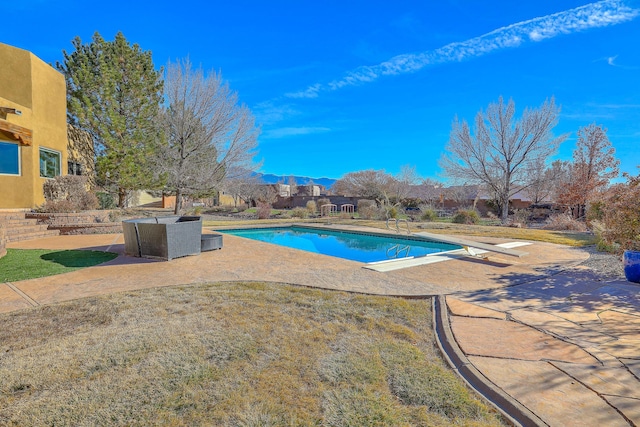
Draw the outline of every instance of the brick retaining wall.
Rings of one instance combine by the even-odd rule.
[[[76,213],[39,213],[31,212],[26,214],[27,218],[37,219],[39,224],[46,224],[50,230],[59,230],[61,235],[90,234],[115,233],[123,232],[121,222],[111,222],[109,216],[111,211],[105,210],[96,210],[94,211],[87,211]]]
[[[95,210],[93,211],[86,211],[75,213],[44,213],[30,212],[26,214],[26,218],[33,218],[38,220],[38,223],[46,224],[52,226],[63,226],[75,224],[105,223],[110,222],[109,215],[111,211],[105,210]]]

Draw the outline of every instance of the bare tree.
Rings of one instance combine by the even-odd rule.
[[[615,156],[615,150],[606,134],[607,130],[593,123],[578,130],[578,139],[576,148],[573,154],[573,163],[570,174],[570,181],[564,187],[559,201],[571,206],[575,217],[579,218],[584,216],[587,203],[600,191],[608,186],[610,179],[617,177],[619,173],[619,161]]]
[[[298,192],[298,185],[294,176],[292,175],[293,176],[289,176],[287,185],[289,185],[290,190],[290,196],[295,196]]]
[[[447,187],[444,191],[445,198],[454,202],[457,208],[467,209],[475,206],[475,201],[477,197],[480,190],[479,186],[475,185],[471,185],[463,184],[463,185]]]
[[[429,205],[434,207],[438,205],[441,201],[441,197],[444,193],[443,184],[433,179],[429,178],[424,178],[416,185],[415,190],[416,196],[420,199],[425,202]]]
[[[234,207],[237,207],[239,201],[244,201],[249,206],[253,200],[257,199],[262,184],[260,180],[257,176],[250,173],[246,173],[243,175],[238,175],[233,178],[227,179],[222,183],[222,187],[234,200]]]
[[[349,172],[333,184],[332,188],[335,194],[355,197],[359,197],[377,200],[380,204],[389,192],[390,181],[394,178],[383,170],[364,170],[366,171]]]
[[[270,206],[278,200],[278,193],[276,190],[274,185],[263,184],[258,187],[255,198],[258,203],[266,204]]]
[[[524,181],[528,165],[547,158],[554,153],[566,136],[553,137],[551,132],[557,121],[559,110],[555,105],[553,98],[547,100],[537,109],[526,109],[518,121],[515,117],[515,105],[512,99],[506,105],[501,96],[497,103],[490,104],[486,112],[480,111],[476,117],[473,135],[467,122],[455,118],[446,151],[441,160],[440,165],[448,176],[459,181],[486,185],[494,193],[501,208],[501,218],[503,222],[507,220],[509,199],[517,191]]]
[[[530,165],[526,172],[527,176],[524,191],[532,202],[535,204],[547,201],[557,201],[560,189],[569,179],[569,173],[570,165],[568,161],[557,160],[547,167],[543,161],[536,162]]]
[[[234,179],[233,174],[252,169],[252,159],[255,154],[259,129],[255,126],[253,116],[247,107],[238,103],[237,93],[233,92],[218,73],[211,71],[206,75],[201,68],[193,70],[189,59],[173,63],[169,62],[166,68],[165,85],[165,101],[169,105],[161,116],[167,139],[159,151],[157,160],[160,170],[167,180],[165,190],[176,194],[175,214],[180,212],[182,205],[181,200],[183,195],[202,194],[218,188],[225,179]]]
[[[387,203],[393,202],[397,204],[401,203],[402,201],[410,196],[412,187],[416,185],[421,180],[417,173],[415,167],[407,165],[403,165],[399,173],[391,179],[389,181],[389,193],[387,197]]]

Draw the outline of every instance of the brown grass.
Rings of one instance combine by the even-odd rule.
[[[280,426],[392,426],[501,425],[498,416],[470,393],[440,359],[431,328],[430,301],[354,295],[272,284],[236,283],[153,289],[81,300],[0,315],[0,425],[161,425]]]

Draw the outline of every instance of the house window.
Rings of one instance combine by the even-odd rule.
[[[40,148],[40,176],[47,178],[53,178],[61,174],[61,153],[59,152],[43,148]]]
[[[0,174],[9,175],[20,175],[20,148],[18,144],[8,142],[0,141]]]
[[[77,162],[69,161],[68,164],[68,175],[82,175],[82,168],[81,164]]]

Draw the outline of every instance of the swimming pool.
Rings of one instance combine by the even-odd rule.
[[[347,231],[294,226],[290,227],[219,230],[219,232],[312,252],[367,263],[400,258],[425,256],[431,254],[460,249],[460,246],[432,241],[411,236],[405,236],[399,237]]]

